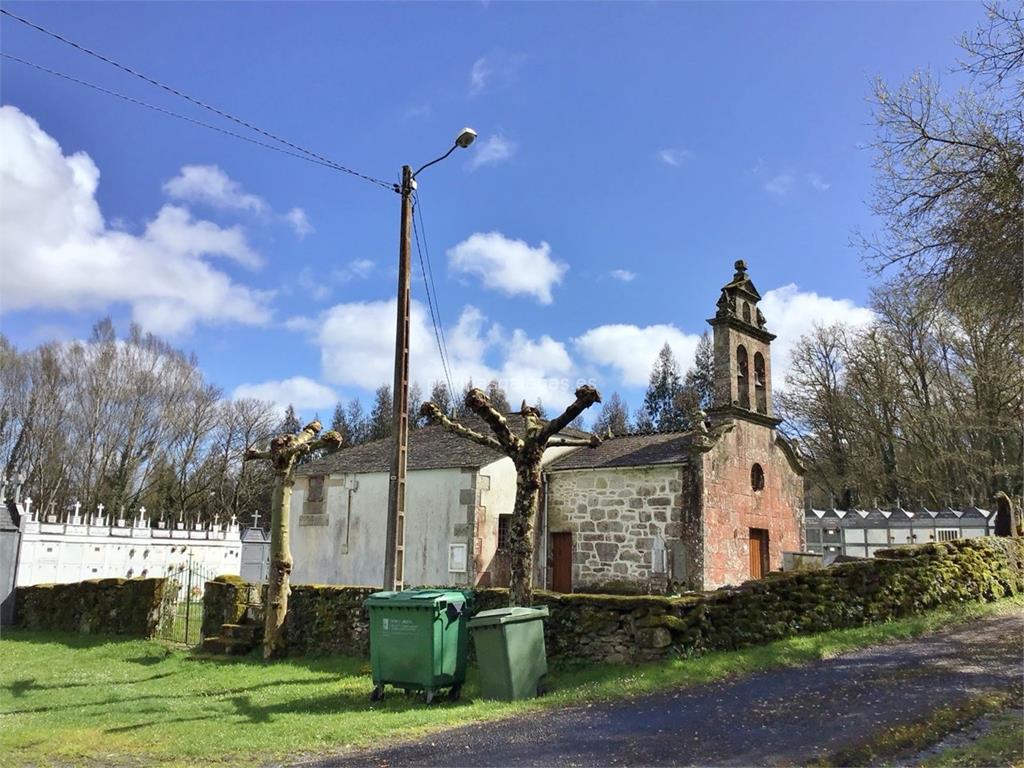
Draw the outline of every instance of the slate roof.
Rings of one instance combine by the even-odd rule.
[[[810,509],[803,512],[807,520],[824,524],[838,517],[842,520],[844,527],[861,528],[906,527],[931,527],[946,522],[952,524],[962,521],[986,523],[989,518],[989,513],[976,507],[964,508],[960,510],[949,508],[935,511],[922,508],[912,511],[897,506],[887,510],[879,509],[846,511],[833,509],[827,510]]]
[[[454,468],[477,468],[502,458],[504,454],[449,432],[437,424],[409,431],[407,471]],[[296,469],[296,476],[338,474],[357,474],[389,471],[394,442],[390,437],[342,449],[320,460],[302,465]],[[475,415],[458,419],[465,426],[487,435],[494,435],[488,426]],[[518,413],[505,414],[512,432],[521,433],[524,421]],[[587,434],[574,429],[565,429],[562,434],[572,436],[581,436]]]
[[[688,446],[691,440],[691,432],[672,432],[668,433],[621,436],[608,439],[595,448],[582,448],[557,459],[547,467],[547,471],[560,471],[584,469],[679,464],[688,463]]]

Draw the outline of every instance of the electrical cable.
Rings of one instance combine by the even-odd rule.
[[[419,228],[422,233],[423,241],[423,248],[426,255],[427,274],[429,277],[430,287],[433,294],[439,319],[440,334],[443,353],[448,362],[450,371],[450,355],[448,351],[443,322],[440,322],[441,312],[439,300],[434,279],[429,251],[428,241],[422,214],[420,197],[417,192],[415,200],[414,217],[419,217]],[[449,379],[449,388],[453,384]],[[456,395],[452,390],[452,397]]]
[[[414,238],[420,262],[421,272],[423,279],[437,347],[451,398],[455,397],[449,362],[446,355],[446,347],[442,340],[442,332],[439,327],[439,306],[436,315],[434,306],[435,302],[431,296],[431,289],[428,279],[428,273],[425,264],[420,242],[419,229],[416,225],[415,209],[417,205],[414,205],[413,228]]]
[[[0,13],[63,43],[177,96],[246,128],[262,135],[338,170],[391,190],[395,190],[395,185],[368,175],[361,173],[305,148],[202,101],[136,70],[41,26],[6,9],[0,8]]]
[[[34,63],[5,52],[0,52],[0,56],[18,63],[123,100],[190,123],[261,147],[309,162],[336,170],[341,170],[334,162],[325,162],[306,155],[291,151],[275,145],[222,128],[135,98],[55,70]]]

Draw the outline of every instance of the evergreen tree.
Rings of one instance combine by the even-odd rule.
[[[349,445],[353,445],[365,442],[368,438],[369,432],[369,425],[364,410],[358,397],[351,399],[346,409],[346,419],[350,433],[350,440]]]
[[[620,436],[630,433],[630,418],[627,404],[616,391],[602,404],[602,408],[594,423],[593,432],[602,436],[610,431],[613,435]]]
[[[383,385],[376,390],[374,404],[369,420],[368,440],[374,440],[384,438],[392,435],[393,417],[393,399],[390,385]]]
[[[410,428],[413,429],[419,428],[425,424],[425,420],[419,413],[423,401],[422,390],[417,382],[410,385],[408,396],[408,411]]]
[[[492,379],[487,385],[485,392],[494,409],[503,414],[509,413],[512,409],[505,391],[501,386],[497,379]]]
[[[430,399],[444,414],[452,414],[452,395],[444,381],[435,381],[431,389]]]
[[[346,411],[341,400],[335,405],[330,428],[341,435],[343,440],[342,446],[349,446],[354,442],[353,438],[353,434]]]
[[[283,421],[281,423],[279,430],[282,434],[297,434],[301,431],[302,427],[294,408],[292,404],[288,404]]]
[[[687,425],[687,414],[682,409],[684,405],[681,396],[682,384],[678,364],[667,341],[660,351],[651,373],[649,385],[644,400],[644,412],[653,428],[660,432],[685,429]]]
[[[710,335],[705,331],[702,335],[697,347],[694,366],[687,371],[684,382],[684,387],[689,390],[696,406],[706,411],[713,405],[714,367],[713,350]]]
[[[461,396],[457,402],[453,403],[453,412],[456,417],[461,417],[471,413],[466,407],[465,403],[467,395],[475,388],[472,379],[470,378],[466,383],[462,391]]]

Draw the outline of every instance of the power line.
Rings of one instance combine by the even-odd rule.
[[[415,210],[418,205],[414,205],[413,231],[420,262],[421,270],[436,342],[449,392],[452,399],[456,396],[453,385],[447,353],[446,346],[443,340],[443,331],[439,328],[439,307],[435,315],[434,301],[431,296],[431,287],[428,281],[428,274],[421,248],[419,230],[416,224]]]
[[[55,70],[43,66],[1,51],[0,56],[40,71],[92,89],[102,93],[183,121],[283,154],[336,170],[341,170],[337,165],[329,161],[325,162],[306,155],[291,151],[275,145],[222,128],[135,98]]]
[[[395,185],[368,175],[361,173],[305,148],[202,101],[136,70],[41,26],[6,9],[0,8],[0,13],[63,43],[151,84],[246,128],[262,135],[338,170],[391,190],[395,190]]]
[[[450,369],[450,356],[448,352],[445,334],[443,325],[440,321],[441,315],[439,300],[433,275],[432,266],[430,258],[428,241],[422,214],[420,198],[418,192],[415,199],[416,204],[414,207],[414,217],[419,217],[419,227],[423,234],[423,248],[426,254],[427,275],[429,276],[430,287],[434,297],[434,301],[437,306],[437,311],[439,319],[440,335],[444,355],[448,360]],[[456,396],[453,390],[452,395]],[[415,220],[414,222],[414,232],[415,230]],[[451,386],[451,380],[448,385]]]

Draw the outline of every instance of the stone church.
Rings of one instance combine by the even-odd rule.
[[[713,319],[714,381],[713,408],[692,432],[625,436],[607,440],[595,449],[580,449],[552,461],[546,470],[546,583],[556,591],[595,591],[633,587],[648,591],[684,589],[707,590],[756,578],[781,567],[783,551],[802,551],[803,468],[795,448],[776,430],[780,421],[773,416],[770,344],[774,339],[758,306],[761,297],[741,260],[736,262],[734,278],[722,288]]]
[[[770,345],[773,339],[757,306],[760,298],[741,260],[731,281],[723,287],[714,319],[715,405],[693,432],[618,436],[594,448],[549,448],[544,457],[542,500],[536,523],[535,586],[558,591],[709,589],[741,582],[780,567],[784,551],[800,551],[803,489],[799,457],[777,430],[772,410]],[[508,583],[508,535],[515,494],[515,471],[510,458],[432,426],[412,431],[409,444],[403,577],[407,585],[501,586]],[[348,448],[299,468],[289,514],[296,583],[377,584],[382,583],[390,440],[380,440]],[[510,413],[510,422],[516,430],[519,416]]]

